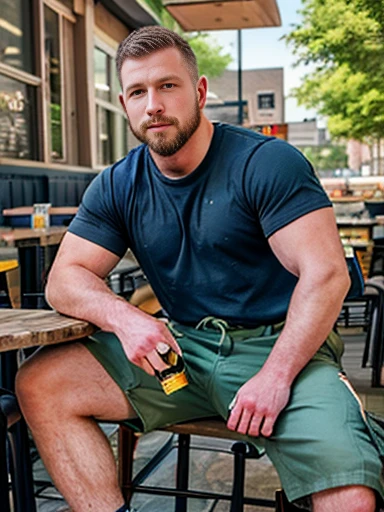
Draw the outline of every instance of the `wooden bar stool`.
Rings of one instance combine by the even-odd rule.
[[[210,499],[214,500],[214,505],[221,500],[230,501],[230,512],[242,512],[245,504],[274,509],[279,512],[293,512],[299,510],[289,503],[281,490],[276,491],[276,500],[244,497],[245,466],[247,459],[257,459],[264,455],[251,444],[241,439],[240,435],[227,429],[225,422],[220,418],[211,418],[179,424],[160,429],[177,435],[178,439],[176,445],[173,436],[163,445],[155,455],[139,473],[133,477],[133,455],[137,440],[137,434],[131,429],[123,425],[120,426],[119,435],[119,482],[128,505],[134,492],[138,492],[162,496],[176,496],[174,512],[187,512],[187,500],[191,498]],[[190,490],[189,485],[189,458],[191,447],[190,439],[192,435],[233,440],[231,450],[234,455],[232,494],[226,494],[200,490]],[[143,483],[153,470],[157,467],[173,448],[177,448],[176,481],[174,488],[144,485]]]

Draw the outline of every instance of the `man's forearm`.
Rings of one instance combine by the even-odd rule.
[[[332,329],[336,321],[349,285],[348,277],[342,276],[331,276],[315,282],[311,279],[300,278],[292,296],[284,328],[264,366],[264,371],[270,371],[290,384],[318,350]]]
[[[88,321],[96,325],[106,331],[115,332],[117,323],[119,319],[123,318],[128,314],[130,310],[137,312],[137,308],[131,305],[125,300],[113,293],[108,287],[104,280],[83,267],[79,266],[62,269],[51,274],[46,288],[46,296],[47,300],[51,306],[61,313]]]

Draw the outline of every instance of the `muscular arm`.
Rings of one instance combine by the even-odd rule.
[[[161,370],[164,365],[154,349],[160,341],[172,346],[180,354],[180,349],[164,323],[151,317],[115,294],[109,289],[104,280],[110,271],[117,263],[119,259],[115,254],[97,245],[71,233],[66,233],[57,256],[50,272],[46,290],[46,296],[49,303],[61,313],[86,320],[98,326],[103,330],[114,333],[118,336],[129,359],[149,373],[154,374],[152,367],[148,362]]]
[[[328,207],[307,214],[276,232],[270,239],[271,248],[285,268],[299,278],[291,300],[284,328],[262,369],[239,390],[235,406],[228,421],[228,428],[252,435],[271,435],[273,427],[278,415],[288,402],[291,386],[295,378],[318,350],[331,330],[338,316],[344,298],[350,286],[349,277],[332,210]]]

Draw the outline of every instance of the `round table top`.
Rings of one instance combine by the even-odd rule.
[[[76,340],[91,335],[98,329],[95,326],[85,321],[65,316],[51,310],[6,309],[0,309],[0,352],[16,349],[44,345],[56,344]]]

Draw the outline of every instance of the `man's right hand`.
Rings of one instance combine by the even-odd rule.
[[[171,347],[178,355],[182,355],[181,349],[167,327],[166,322],[157,319],[137,309],[129,312],[129,327],[123,326],[123,328],[115,331],[122,345],[126,355],[130,361],[144,370],[150,375],[155,375],[154,370],[162,371],[168,367],[161,358],[156,348],[159,343],[163,343]]]

